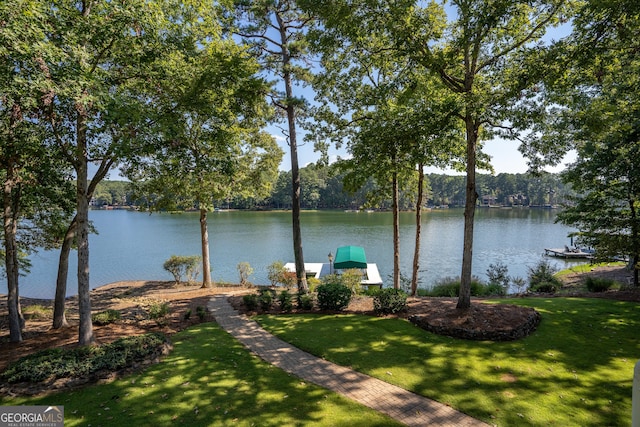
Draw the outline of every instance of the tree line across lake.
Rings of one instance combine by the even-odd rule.
[[[558,174],[544,174],[540,175],[500,173],[496,175],[486,174],[478,174],[477,181],[478,204],[486,206],[562,206],[573,193],[570,186],[564,184]],[[311,164],[301,169],[301,204],[304,209],[391,209],[392,199],[370,179],[365,186],[355,193],[346,190],[344,184],[345,177],[334,165],[322,166]],[[215,206],[221,209],[291,209],[291,171],[280,171],[270,194],[262,199],[238,196],[233,198],[216,201]],[[426,175],[426,207],[464,207],[465,184],[466,179],[463,175],[431,174]],[[130,182],[108,180],[100,183],[97,187],[92,203],[94,207],[121,206],[146,206],[149,195],[137,194]],[[416,201],[416,186],[408,182],[400,196],[400,208],[404,210],[414,209]],[[191,205],[181,205],[176,198],[175,210],[188,210],[198,207]]]

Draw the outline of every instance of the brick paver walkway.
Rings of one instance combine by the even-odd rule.
[[[409,426],[484,426],[488,425],[453,409],[447,406],[374,378],[316,357],[293,346],[272,335],[246,316],[238,313],[228,302],[226,294],[213,297],[208,306],[219,325],[262,359],[300,378],[336,392],[373,409],[388,415]]]

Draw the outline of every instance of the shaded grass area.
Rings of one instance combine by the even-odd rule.
[[[431,334],[401,319],[347,315],[261,316],[257,319],[264,327],[288,342],[333,362],[347,366],[446,404],[477,418],[501,426],[525,425],[542,426],[619,426],[631,424],[631,395],[634,365],[640,354],[637,332],[640,325],[640,304],[598,299],[558,298],[540,299],[532,298],[493,301],[533,307],[541,313],[542,321],[537,331],[527,338],[513,342],[480,342],[460,340]]]
[[[195,326],[173,336],[174,351],[161,362],[141,372],[124,377],[113,382],[37,398],[1,398],[0,405],[64,405],[66,426],[92,425],[115,426],[170,426],[174,425],[203,426],[378,426],[401,425],[374,411],[312,384],[307,384],[250,354],[244,347],[215,324],[207,323]]]

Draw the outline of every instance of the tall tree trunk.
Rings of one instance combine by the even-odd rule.
[[[68,271],[68,267],[70,252],[73,245],[77,223],[77,216],[74,217],[66,231],[60,251],[56,284],[56,289],[54,302],[53,329],[65,328],[69,326],[65,313],[65,304],[67,285]]]
[[[478,135],[478,127],[473,119],[467,116],[465,120],[466,128],[467,149],[466,188],[466,194],[464,214],[464,233],[463,254],[461,280],[459,296],[457,304],[457,308],[464,309],[471,307],[471,288],[472,266],[473,233],[474,229],[474,219],[477,196],[476,189],[476,150]]]
[[[22,331],[24,324],[19,301],[19,283],[18,254],[16,237],[17,233],[17,204],[15,198],[20,196],[14,193],[16,183],[15,170],[10,164],[6,172],[6,176],[3,188],[3,227],[5,251],[5,268],[7,279],[7,285],[8,289],[7,302],[8,306],[10,339],[11,342],[20,342],[23,340]]]
[[[639,272],[638,268],[640,249],[640,228],[638,225],[638,221],[636,207],[636,200],[631,197],[628,203],[630,208],[631,226],[631,234],[633,254],[630,258],[632,259],[633,267],[633,285],[638,288],[639,282]]]
[[[416,206],[416,225],[415,240],[411,289],[411,295],[415,296],[417,292],[418,282],[420,249],[421,233],[421,228],[422,208],[424,196],[424,165],[419,162],[418,169],[419,176],[418,179],[418,190]]]
[[[77,122],[76,172],[77,176],[77,224],[78,278],[78,297],[80,321],[79,326],[79,345],[89,345],[95,342],[92,325],[91,316],[90,286],[89,273],[89,225],[88,212],[89,208],[88,193],[88,164],[87,141],[87,130],[86,117],[83,107],[79,106]]]
[[[209,247],[208,234],[207,217],[207,213],[206,209],[200,208],[200,219],[201,241],[201,247],[203,270],[203,279],[202,288],[207,288],[212,286],[211,271],[210,260]]]
[[[283,75],[285,87],[286,101],[285,105],[288,125],[292,181],[292,222],[293,244],[296,273],[297,285],[299,292],[308,293],[308,287],[305,271],[300,220],[301,206],[301,187],[297,147],[297,139],[295,119],[295,107],[292,103],[294,99],[293,93],[291,72],[289,70],[291,59],[288,47],[288,39],[286,31],[286,27],[279,13],[275,13],[280,31],[282,52]]]
[[[393,224],[393,245],[394,251],[393,258],[394,268],[393,285],[394,289],[400,289],[400,259],[399,252],[400,254],[399,223],[399,201],[398,178],[397,170],[394,169],[392,179],[392,190],[393,194],[392,198]],[[394,157],[394,168],[396,164]]]

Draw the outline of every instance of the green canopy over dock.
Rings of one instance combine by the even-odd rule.
[[[364,248],[359,246],[345,246],[337,248],[335,259],[333,266],[336,269],[350,269],[352,268],[367,269],[367,263]]]

